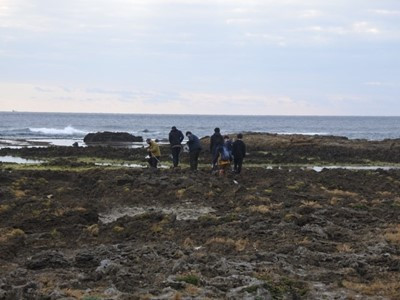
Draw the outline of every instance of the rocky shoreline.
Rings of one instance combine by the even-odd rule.
[[[375,142],[334,137],[287,136],[258,134],[249,134],[244,137],[250,151],[242,175],[212,176],[209,169],[209,156],[206,150],[202,156],[200,172],[192,173],[187,168],[187,158],[183,157],[182,170],[162,169],[157,171],[111,166],[98,166],[93,161],[127,161],[133,163],[143,161],[144,149],[115,149],[107,147],[64,147],[0,149],[0,154],[47,160],[45,165],[30,165],[0,164],[0,299],[306,299],[399,299],[400,291],[400,170],[362,170],[324,169],[320,172],[295,166],[322,164],[395,165],[400,162],[400,141],[394,140]],[[168,149],[163,146],[163,164],[168,162]],[[268,163],[282,166],[267,169]]]

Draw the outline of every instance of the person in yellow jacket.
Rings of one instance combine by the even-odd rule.
[[[148,160],[150,167],[157,168],[157,165],[160,161],[161,154],[159,145],[154,141],[150,139],[147,139],[146,141],[149,146],[145,149],[148,151],[150,157]]]

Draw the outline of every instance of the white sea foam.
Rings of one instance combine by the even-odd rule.
[[[50,128],[30,128],[28,129],[32,132],[39,133],[47,135],[82,135],[86,134],[86,132],[81,130],[76,129],[71,126],[68,126],[62,129]]]

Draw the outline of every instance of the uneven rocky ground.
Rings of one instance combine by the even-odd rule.
[[[400,163],[400,139],[385,140],[381,141],[351,140],[344,137],[323,136],[286,135],[249,133],[244,135],[244,140],[248,146],[249,155],[246,160],[248,165],[273,164],[359,164]],[[9,155],[15,155],[27,158],[35,158],[48,160],[59,159],[55,164],[61,164],[60,158],[67,158],[69,163],[85,159],[85,163],[91,163],[90,158],[122,160],[126,162],[143,162],[146,154],[143,149],[116,148],[104,147],[49,147],[39,148],[28,148],[14,149],[6,148],[0,149],[0,156]],[[209,137],[202,139],[204,151],[199,162],[209,164],[210,159],[209,146]],[[168,145],[162,145],[162,162],[170,162]],[[188,162],[187,156],[183,156],[183,161]]]
[[[324,170],[320,172],[294,167],[273,168],[255,167],[265,163],[265,155],[286,160],[286,153],[301,160],[336,163],[363,159],[374,164],[390,161],[398,149],[397,141],[360,145],[353,141],[325,138],[324,143],[335,141],[336,147],[326,147],[312,139],[307,142],[309,153],[300,147],[282,147],[271,142],[272,135],[267,137],[271,143],[265,146],[254,143],[249,148],[248,164],[241,175],[212,176],[207,165],[195,174],[184,168],[180,170],[163,169],[157,171],[119,167],[101,167],[82,159],[89,157],[123,159],[123,153],[133,156],[124,159],[134,161],[142,157],[142,150],[55,147],[40,149],[1,149],[0,154],[52,159],[45,166],[17,166],[0,163],[0,299],[303,299],[400,299],[400,170]],[[333,160],[317,158],[313,149],[337,149]],[[377,148],[382,151],[391,143],[386,156],[367,149]],[[291,137],[278,137],[283,144]]]

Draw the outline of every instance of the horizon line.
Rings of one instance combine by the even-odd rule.
[[[21,113],[44,114],[93,114],[116,115],[149,115],[149,116],[153,115],[158,116],[215,116],[252,117],[400,117],[400,115],[314,115],[300,114],[296,115],[284,114],[273,114],[269,115],[263,114],[244,114],[246,115],[240,114],[203,114],[181,113],[172,114],[158,113],[140,113],[138,112],[134,113],[118,112],[114,113],[106,112],[67,112],[45,111],[25,111],[10,110],[6,111],[0,111],[0,113]]]

